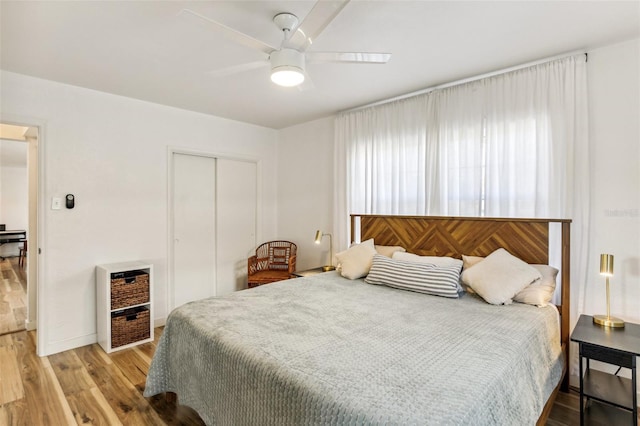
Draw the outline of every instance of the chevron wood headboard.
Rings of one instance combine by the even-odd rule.
[[[418,255],[447,256],[459,258],[463,255],[486,256],[501,247],[528,263],[535,264],[549,264],[549,224],[554,223],[560,224],[562,238],[560,275],[561,301],[557,306],[561,316],[561,339],[565,356],[565,370],[569,363],[569,319],[570,297],[570,219],[535,219],[419,216],[363,215],[351,214],[351,241],[364,241],[373,237],[376,245],[396,245],[404,247],[407,251]],[[561,388],[568,391],[568,379],[569,375],[565,373]]]

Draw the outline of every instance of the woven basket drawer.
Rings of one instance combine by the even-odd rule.
[[[115,348],[150,338],[150,312],[148,306],[142,306],[111,313],[111,347]]]
[[[149,302],[149,274],[144,271],[127,271],[129,272],[115,273],[111,273],[111,309],[113,310]]]

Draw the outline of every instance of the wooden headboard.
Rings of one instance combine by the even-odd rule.
[[[534,219],[410,216],[376,215],[363,215],[351,214],[351,241],[362,241],[373,238],[376,245],[395,245],[402,246],[409,252],[421,255],[444,256],[459,258],[463,255],[486,256],[499,248],[504,248],[515,256],[530,264],[549,264],[549,224],[554,223],[561,224],[561,275],[559,283],[561,287],[561,302],[557,307],[561,316],[561,342],[565,356],[565,371],[569,365],[569,319],[570,297],[570,219]],[[561,388],[567,392],[569,375],[565,372]]]

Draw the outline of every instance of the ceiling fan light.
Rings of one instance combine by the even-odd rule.
[[[303,70],[299,67],[284,65],[272,69],[271,74],[271,80],[276,84],[285,87],[293,87],[298,85],[302,83],[305,79]]]
[[[304,56],[301,52],[294,49],[282,48],[282,49],[272,52],[270,56],[271,68],[271,80],[276,84],[286,87],[292,87],[301,84],[305,78],[304,72],[305,66]]]

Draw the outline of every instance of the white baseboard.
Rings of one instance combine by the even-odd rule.
[[[36,329],[37,327],[37,321],[33,321],[25,320],[25,327],[27,331],[31,331]]]
[[[93,333],[93,334],[65,340],[54,342],[47,344],[43,351],[40,351],[42,356],[46,356],[73,349],[84,346],[90,345],[97,342],[97,333]],[[154,319],[154,328],[164,326],[166,323],[166,317]],[[35,322],[33,322],[33,329],[35,329]]]
[[[92,334],[78,337],[70,339],[53,342],[47,344],[46,347],[38,351],[40,356],[47,356],[62,352],[84,346],[90,345],[97,342],[97,333]]]

